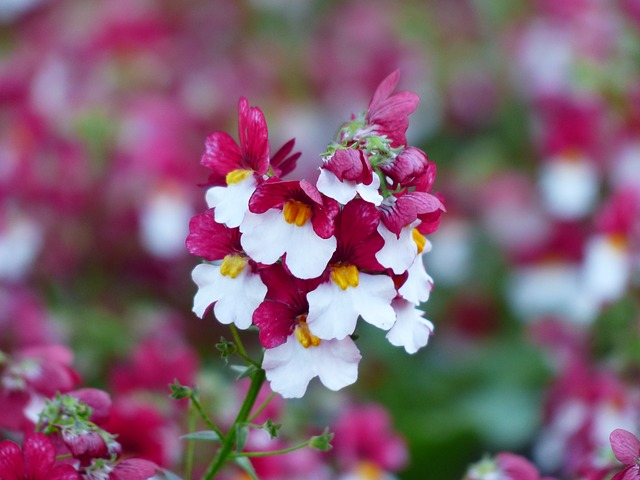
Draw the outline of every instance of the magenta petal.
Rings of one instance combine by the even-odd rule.
[[[111,474],[110,480],[146,480],[155,475],[158,467],[153,463],[144,459],[132,458],[127,458],[117,464]]]
[[[395,70],[382,81],[376,89],[368,107],[368,111],[370,114],[376,112],[382,102],[388,98],[396,87],[399,81],[400,74],[399,70]]]
[[[190,220],[189,227],[190,232],[185,242],[188,250],[191,254],[203,257],[207,260],[212,261],[223,259],[226,255],[241,251],[240,242],[240,234],[237,228],[231,229],[226,226],[215,221],[214,213],[214,209],[211,209],[206,212],[196,215]]]
[[[416,215],[434,212],[439,210],[442,211],[446,211],[445,207],[440,199],[434,195],[428,193],[415,191],[399,197],[397,203],[402,205],[406,202],[411,202],[416,213]]]
[[[291,139],[280,148],[272,157],[270,161],[271,165],[276,173],[276,176],[283,177],[295,169],[297,161],[301,155],[301,152],[291,153],[294,147],[295,139]]]
[[[242,153],[240,148],[232,137],[225,132],[214,132],[205,140],[205,152],[202,157],[200,163],[213,171],[209,179],[211,184],[222,186],[226,186],[226,175],[230,172],[237,169],[242,168]]]
[[[105,441],[98,432],[89,432],[81,434],[64,434],[62,435],[64,443],[69,449],[72,455],[77,458],[103,458],[108,455],[108,448]]]
[[[323,206],[314,208],[313,215],[311,220],[314,231],[321,238],[327,239],[334,235],[335,229],[334,221],[340,210],[340,206],[338,202],[331,198],[327,197],[323,197]]]
[[[283,344],[292,332],[296,317],[298,313],[293,311],[289,306],[283,303],[266,300],[260,304],[253,314],[253,323],[260,329],[259,336],[260,343],[266,348],[273,348]]]
[[[383,268],[375,258],[375,253],[383,247],[384,241],[377,231],[380,220],[380,211],[372,204],[360,199],[356,199],[351,201],[346,205],[336,221],[336,235],[338,243],[337,249],[331,262],[344,262],[352,264],[363,270],[381,271]]]
[[[539,473],[535,467],[525,458],[509,452],[503,452],[496,455],[496,461],[501,470],[505,473],[507,478],[522,480],[537,480],[540,478]]]
[[[615,456],[618,460],[627,465],[635,464],[635,460],[640,457],[640,441],[632,433],[622,429],[615,429],[610,435],[610,443]]]
[[[349,249],[354,248],[360,244],[364,239],[377,230],[378,225],[380,221],[380,211],[372,204],[360,199],[354,199],[348,203],[343,209],[337,220],[337,225],[339,229],[339,234],[338,242]]]
[[[260,175],[266,174],[269,168],[270,146],[268,140],[268,130],[265,118],[263,112],[257,107],[250,107],[246,98],[241,98],[238,105],[239,117],[238,130],[243,160],[245,168],[249,167]]]
[[[41,433],[35,433],[27,438],[23,445],[23,449],[25,477],[35,479],[44,478],[55,462],[55,448],[49,438],[45,435]]]
[[[296,192],[301,192],[298,181],[282,181],[276,177],[273,177],[268,180],[257,187],[249,200],[249,209],[252,213],[261,214],[272,208],[281,208],[285,201],[296,196]]]
[[[406,139],[405,135],[408,125],[408,116],[416,109],[419,102],[419,98],[416,94],[409,92],[399,92],[393,95],[390,95],[397,85],[399,78],[399,73],[397,70],[383,80],[377,89],[369,105],[366,117],[367,123],[376,126],[375,132],[380,135],[385,135],[391,140],[391,144],[395,147],[406,144]]]
[[[51,469],[49,473],[44,480],[79,480],[80,476],[77,470],[70,465],[57,465]]]
[[[400,153],[393,163],[382,167],[383,171],[395,181],[401,184],[406,184],[414,179],[423,175],[427,170],[429,163],[426,154],[419,149],[414,147],[408,147]]]
[[[336,151],[329,161],[325,163],[324,167],[331,172],[342,182],[345,180],[353,181],[367,185],[371,184],[372,178],[372,167],[364,156],[362,151],[350,148],[348,149],[340,149]]]
[[[4,475],[0,478],[4,480],[22,480],[24,477],[24,463],[22,453],[19,446],[12,441],[6,440],[0,442],[0,472]]]
[[[629,465],[621,471],[615,474],[610,480],[637,480],[640,478],[639,465]]]
[[[92,409],[91,418],[90,416],[91,421],[99,425],[108,422],[110,409],[112,404],[110,394],[102,390],[93,388],[83,388],[69,392],[69,395],[87,404]]]

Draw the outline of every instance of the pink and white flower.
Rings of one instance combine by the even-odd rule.
[[[340,148],[330,157],[325,159],[317,183],[317,187],[320,192],[336,200],[342,204],[346,204],[357,195],[375,205],[379,205],[383,199],[379,192],[380,179],[374,172],[364,151],[352,148]]]
[[[308,291],[314,287],[317,281],[301,280],[290,276],[282,265],[274,265],[263,271],[264,279],[269,288],[266,300],[254,312],[254,322],[260,329],[260,341],[266,348],[262,365],[272,389],[286,398],[298,398],[303,396],[311,379],[317,376],[326,387],[332,390],[338,390],[355,382],[357,378],[357,368],[361,355],[351,338],[323,340],[312,334],[307,323],[309,307],[306,296]]]
[[[335,200],[322,196],[315,186],[305,181],[280,181],[275,178],[260,185],[252,196],[249,205],[250,212],[246,216],[240,227],[242,233],[241,244],[249,256],[258,262],[270,265],[276,262],[285,254],[284,261],[293,275],[299,278],[313,278],[321,275],[336,248],[336,239],[334,235],[334,218],[337,214],[339,207]]]
[[[192,274],[193,280],[198,286],[198,291],[195,296],[193,310],[201,319],[212,305],[217,319],[224,324],[234,323],[240,330],[250,327],[253,312],[264,298],[267,290],[258,273],[256,264],[244,252],[240,244],[240,231],[236,228],[232,229],[215,221],[213,209],[192,218],[190,225],[190,233],[186,241],[189,251],[212,262],[221,261],[220,265],[203,263],[195,267]]]
[[[375,206],[357,198],[347,204],[336,220],[337,248],[329,263],[325,277],[325,281],[307,295],[309,306],[308,324],[312,333],[323,339],[342,339],[353,333],[359,316],[369,323],[387,331],[395,322],[395,314],[390,302],[397,294],[392,278],[386,275],[384,267],[376,260],[375,255],[385,242],[376,231],[381,216]]]
[[[392,306],[396,313],[396,321],[387,334],[386,337],[392,345],[403,347],[410,354],[416,353],[419,349],[427,345],[429,339],[433,332],[434,326],[430,321],[424,318],[424,311],[417,308],[413,302],[398,298],[393,301]]]

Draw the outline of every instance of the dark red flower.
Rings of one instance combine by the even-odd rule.
[[[17,444],[8,440],[0,442],[0,479],[5,480],[80,480],[79,474],[72,466],[64,464],[56,464],[56,454],[55,447],[47,436],[41,433],[36,433],[26,438],[21,450]]]
[[[260,176],[266,174],[269,168],[270,152],[270,146],[268,140],[268,128],[262,111],[257,107],[250,107],[247,98],[240,98],[238,105],[238,126],[239,146],[230,135],[225,132],[214,132],[206,139],[205,150],[200,163],[211,170],[208,184],[214,186],[227,186],[226,176],[234,170],[252,170]]]

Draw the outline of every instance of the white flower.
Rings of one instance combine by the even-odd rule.
[[[424,312],[416,307],[413,303],[402,299],[395,299],[392,304],[396,314],[396,321],[386,336],[392,345],[404,347],[407,353],[411,354],[415,353],[421,348],[427,345],[429,338],[432,334],[434,328],[432,323],[423,317]]]
[[[294,276],[301,279],[315,278],[321,275],[336,248],[337,242],[334,236],[324,240],[316,234],[310,221],[305,222],[302,226],[287,222],[281,210],[275,208],[267,210],[264,214],[255,214],[248,212],[239,228],[242,233],[241,242],[244,251],[257,262],[267,264],[273,264],[286,253],[286,264]]]
[[[433,280],[426,271],[423,260],[422,255],[418,255],[416,259],[408,269],[408,277],[404,284],[400,287],[398,291],[403,298],[415,304],[419,304],[425,302],[429,299],[433,284]]]
[[[354,383],[357,379],[357,367],[361,357],[360,353],[352,340],[348,337],[341,340],[317,340],[305,348],[298,338],[299,334],[294,334],[289,336],[285,343],[274,348],[265,351],[262,367],[265,371],[272,390],[287,398],[299,398],[303,396],[311,379],[318,376],[323,385],[330,389],[335,391]],[[309,335],[308,328],[299,325],[295,329],[303,329],[303,335]]]
[[[242,180],[230,183],[227,187],[217,186],[209,188],[206,193],[206,200],[209,208],[215,208],[215,220],[219,223],[225,224],[229,228],[238,227],[241,223],[248,208],[249,199],[255,190],[257,185],[256,178],[252,175],[248,175]]]
[[[415,222],[402,228],[399,238],[385,226],[383,222],[380,222],[377,228],[378,234],[379,232],[385,242],[383,246],[375,255],[379,263],[386,268],[391,268],[395,274],[399,275],[406,271],[417,259],[418,248],[413,238],[413,228],[420,222]]]
[[[192,273],[193,280],[199,288],[194,298],[193,312],[202,318],[210,305],[215,303],[213,310],[217,320],[224,324],[234,323],[239,329],[246,329],[251,325],[253,312],[265,298],[267,290],[259,275],[251,272],[249,267],[245,265],[246,258],[238,256],[227,256],[220,265],[202,264],[195,267]]]
[[[330,171],[323,168],[320,172],[316,185],[319,191],[327,196],[336,200],[344,205],[354,198],[358,194],[364,200],[377,206],[381,204],[383,199],[379,192],[380,182],[380,178],[374,174],[372,178],[372,182],[368,185],[348,180],[340,181],[337,176]]]
[[[323,339],[342,339],[354,332],[359,314],[367,322],[384,330],[389,330],[395,321],[395,313],[391,305],[391,301],[396,295],[395,287],[391,278],[385,275],[373,275],[360,272],[353,266],[334,267],[330,280],[321,284],[314,290],[307,294],[309,309],[307,320],[312,333]]]

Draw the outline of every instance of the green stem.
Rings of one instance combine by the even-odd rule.
[[[238,425],[246,422],[249,415],[254,405],[260,390],[266,378],[264,370],[258,369],[251,377],[251,384],[246,396],[233,424],[224,438],[222,446],[209,466],[203,477],[203,480],[211,480],[223,467],[228,460],[236,443],[236,434]]]
[[[224,435],[222,431],[218,428],[208,416],[204,410],[195,392],[194,391],[190,397],[193,406],[200,415],[209,428],[215,432],[222,441],[224,439]]]
[[[247,420],[247,421],[251,422],[255,420],[262,412],[268,405],[275,396],[277,394],[273,391],[268,397],[259,407]]]
[[[273,456],[287,453],[304,448],[310,445],[308,440],[295,446],[279,450],[275,450],[263,452],[245,452],[239,453],[234,455],[235,458],[240,457],[262,457]]]
[[[193,462],[195,443],[192,439],[188,441],[186,460],[185,472],[185,476],[186,480],[190,480],[192,472]],[[196,416],[197,410],[192,401],[191,405],[189,417],[189,427],[188,429],[189,433],[193,433],[195,430],[196,420]]]
[[[243,344],[236,326],[232,323],[230,325],[230,329],[236,345],[237,349],[236,353],[248,363],[257,367],[261,366],[259,364],[249,357]]]

